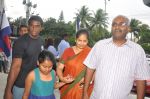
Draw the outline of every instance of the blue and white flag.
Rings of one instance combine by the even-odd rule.
[[[0,51],[3,51],[6,55],[7,57],[10,56],[11,45],[9,37],[10,34],[12,33],[11,28],[9,24],[8,20],[6,16],[4,4],[4,0],[0,0]]]

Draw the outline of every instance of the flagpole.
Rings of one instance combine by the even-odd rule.
[[[2,13],[1,18],[0,29],[1,31],[2,27],[3,20],[4,12],[5,12],[4,9],[4,7]]]
[[[0,20],[0,31],[2,29],[2,23],[3,23],[3,14],[4,14],[4,1],[3,0],[1,0],[0,4],[1,4],[1,9],[0,9],[1,11],[0,10],[1,20]],[[2,10],[1,9],[2,9]]]

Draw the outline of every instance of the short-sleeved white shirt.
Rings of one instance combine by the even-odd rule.
[[[102,41],[97,42],[85,60],[84,63],[87,67],[92,69],[96,69],[95,78],[94,88],[90,99],[128,99],[128,96],[132,88],[134,80],[145,80],[150,79],[150,68],[147,63],[145,53],[141,46],[131,41],[127,40],[125,44],[124,44],[120,47],[116,46],[113,42],[111,37],[110,39],[100,40]]]
[[[46,49],[49,51],[55,56],[55,59],[58,55],[58,53],[53,45],[51,45]]]
[[[62,40],[61,41],[58,46],[58,49],[59,57],[61,57],[65,49],[70,47],[70,44],[66,41],[64,39]]]

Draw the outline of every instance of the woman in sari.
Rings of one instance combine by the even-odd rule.
[[[71,47],[66,49],[61,57],[60,61],[57,68],[57,74],[59,78],[62,82],[69,83],[65,85],[60,89],[61,96],[61,99],[82,99],[83,90],[84,80],[85,71],[86,67],[83,63],[83,62],[90,51],[92,49],[87,45],[88,43],[89,34],[88,31],[85,29],[80,29],[76,34],[76,38],[75,42],[76,42],[75,46]],[[90,96],[91,93],[93,88],[93,84],[91,84],[88,92]],[[75,80],[73,81],[64,79],[67,77],[73,79]]]

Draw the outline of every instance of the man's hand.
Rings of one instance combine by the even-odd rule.
[[[82,99],[89,99],[88,94],[88,89],[90,85],[90,83],[93,77],[93,75],[95,71],[94,69],[91,69],[87,67],[86,70],[85,79],[84,77],[85,81],[83,92],[83,96]]]
[[[136,80],[137,90],[137,99],[144,99],[145,93],[145,89],[146,81],[144,80]]]
[[[82,99],[89,99],[87,92],[84,92],[83,97],[82,95]]]
[[[11,91],[6,91],[3,98],[6,99],[13,99],[13,96]]]
[[[20,58],[14,58],[13,57],[12,62],[9,74],[8,75],[7,82],[4,95],[4,99],[13,99],[13,96],[11,90],[13,87],[14,83],[17,78],[18,74],[19,74],[22,62],[22,59]]]

